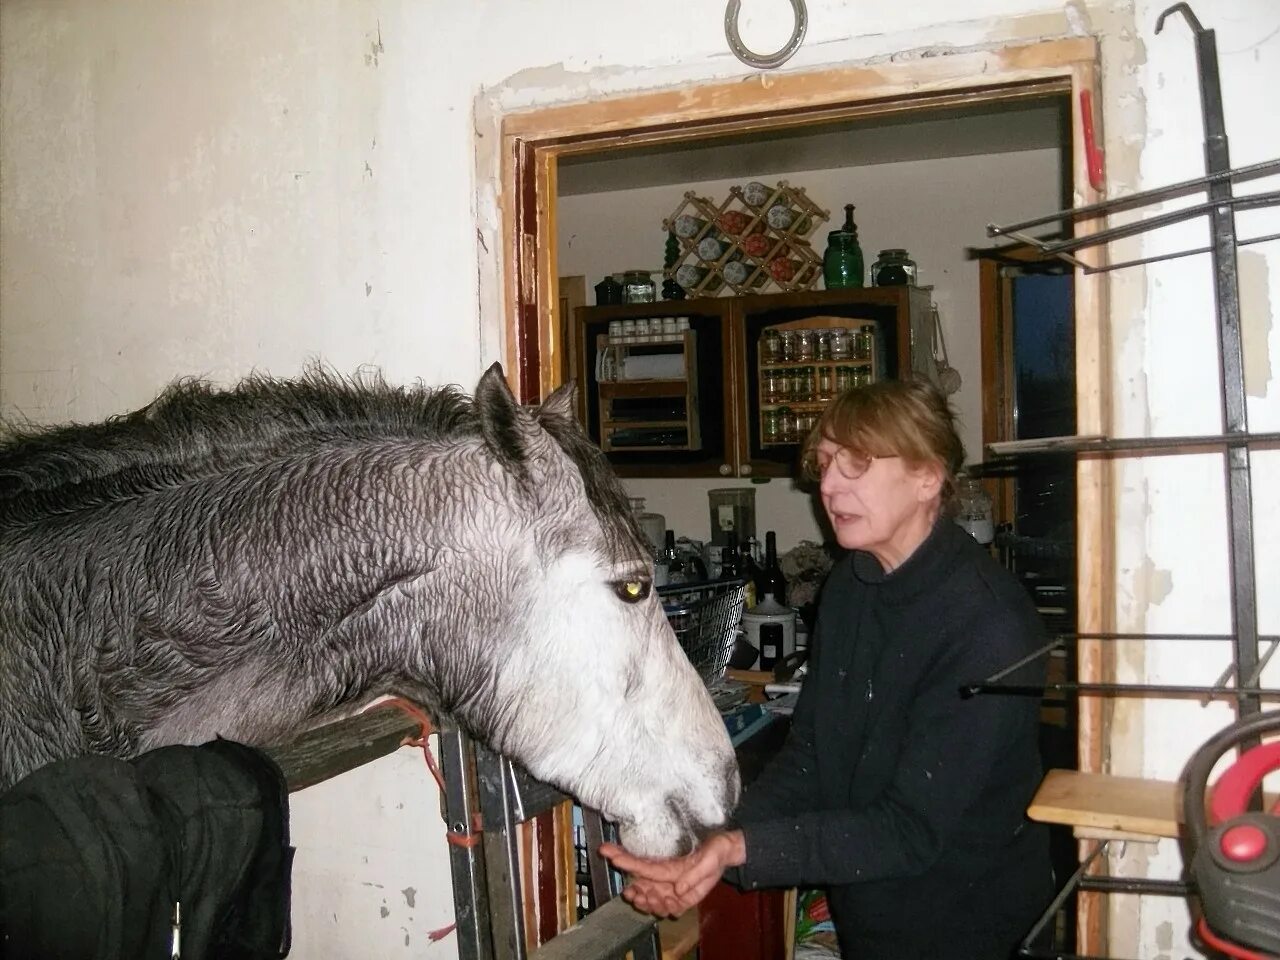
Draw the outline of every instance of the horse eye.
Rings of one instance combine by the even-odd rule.
[[[624,602],[631,604],[638,603],[649,596],[651,589],[651,581],[644,579],[636,579],[632,580],[625,580],[613,581],[611,585],[617,597]]]

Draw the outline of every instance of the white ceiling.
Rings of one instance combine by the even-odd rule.
[[[1057,148],[1070,141],[1066,125],[1070,120],[1065,97],[972,109],[941,111],[850,121],[751,136],[697,141],[682,145],[658,145],[565,157],[559,163],[558,186],[561,197],[646,187],[948,157]]]

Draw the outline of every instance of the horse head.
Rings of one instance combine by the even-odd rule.
[[[737,768],[723,723],[652,594],[650,559],[616,477],[574,420],[572,387],[560,389],[534,410],[519,406],[495,364],[470,399],[453,390],[411,391],[314,375],[299,382],[255,379],[227,392],[183,384],[136,413],[93,427],[60,428],[11,440],[0,452],[0,554],[9,572],[0,609],[0,786],[49,759],[90,751],[126,756],[164,744],[201,742],[216,735],[267,744],[389,692],[411,696],[620,824],[623,844],[644,855],[686,851],[701,833],[724,823],[738,796]]]

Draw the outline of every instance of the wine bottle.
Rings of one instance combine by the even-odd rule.
[[[760,650],[759,669],[763,671],[772,671],[781,655],[781,649],[783,641],[783,625],[775,623],[765,623],[760,626]]]
[[[674,531],[667,529],[664,535],[664,544],[662,556],[667,565],[667,583],[670,584],[687,582],[689,578],[685,565],[675,546],[675,540]]]
[[[720,579],[736,579],[742,576],[738,547],[737,534],[729,531],[726,535],[726,542],[721,551],[721,560]]]
[[[756,578],[756,596],[761,601],[768,595],[772,595],[779,604],[786,604],[786,582],[777,560],[776,533],[769,530],[766,534],[766,544],[764,564]]]
[[[760,596],[757,591],[757,582],[761,572],[761,568],[755,559],[755,538],[751,537],[741,544],[739,555],[739,575],[746,580],[744,600],[745,608],[750,609],[756,606]]]

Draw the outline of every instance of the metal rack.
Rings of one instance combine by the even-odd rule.
[[[1280,691],[1260,686],[1261,673],[1280,645],[1280,637],[1258,635],[1250,450],[1280,443],[1280,433],[1250,433],[1247,420],[1237,261],[1238,246],[1280,239],[1280,233],[1238,239],[1234,219],[1235,211],[1280,205],[1280,190],[1235,198],[1233,184],[1280,173],[1280,158],[1233,169],[1230,165],[1214,31],[1203,27],[1187,3],[1177,3],[1160,14],[1154,29],[1158,35],[1170,14],[1181,14],[1194,33],[1205,136],[1205,175],[1161,188],[1072,209],[1007,226],[989,225],[988,234],[1027,243],[1090,274],[1209,252],[1213,270],[1223,433],[1182,437],[1061,437],[995,444],[988,447],[996,467],[1015,458],[1071,453],[1079,457],[1178,455],[1221,449],[1226,473],[1232,630],[1226,634],[1064,633],[1028,657],[962,689],[962,695],[1003,693],[1041,696],[1048,690],[1063,694],[1156,697],[1190,697],[1232,700],[1240,717],[1259,713],[1263,699],[1280,699]],[[1032,687],[1009,680],[1022,666],[1076,641],[1162,640],[1231,642],[1231,666],[1210,686],[1066,682]],[[1032,945],[1059,909],[1076,890],[1182,896],[1195,892],[1190,883],[1143,879],[1118,880],[1089,874],[1109,844],[1104,840],[1080,866],[1021,945],[1020,955],[1041,960],[1105,960],[1095,957],[1044,951]],[[1200,216],[1210,219],[1211,246],[1111,264],[1089,264],[1075,255],[1082,250]],[[1201,190],[1206,202],[1069,239],[1040,240],[1025,231],[1058,222],[1067,234],[1077,220],[1134,209]],[[1268,648],[1260,657],[1260,643]]]

